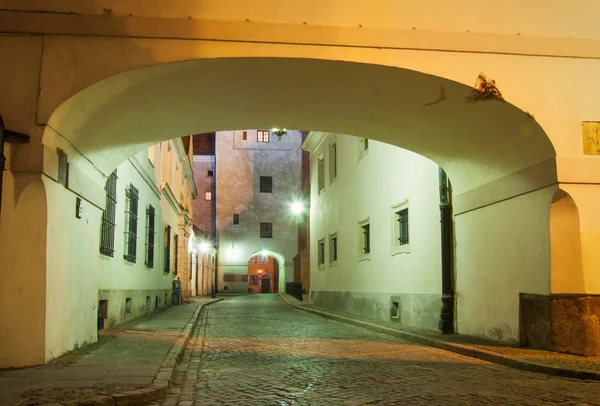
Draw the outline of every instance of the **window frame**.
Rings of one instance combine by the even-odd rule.
[[[270,131],[268,130],[257,130],[257,142],[260,143],[269,143],[270,141]]]
[[[267,222],[261,222],[260,225],[260,238],[273,238],[273,223]]]
[[[131,182],[129,186],[125,191],[126,196],[125,219],[124,230],[125,240],[123,257],[127,262],[136,263],[137,245],[138,207],[139,209],[139,191]]]
[[[339,254],[338,238],[337,231],[336,233],[330,234],[329,237],[329,265],[332,266],[337,266],[337,262]]]
[[[105,207],[102,214],[100,232],[100,245],[99,250],[100,254],[110,257],[114,257],[115,249],[116,216],[117,198],[117,182],[118,178],[116,168],[108,178],[105,185],[106,196]]]
[[[154,268],[155,246],[155,234],[156,214],[155,209],[150,203],[146,210],[146,244],[145,261],[145,265],[151,268]]]
[[[318,240],[317,245],[317,260],[318,260],[317,264],[319,269],[321,269],[325,267],[325,240],[326,239],[322,238]]]
[[[173,258],[173,275],[178,275],[178,255],[179,251],[178,247],[179,239],[179,235],[176,233],[174,233],[173,240],[173,251],[174,249]]]
[[[336,181],[337,177],[337,142],[334,142],[329,145],[329,183],[330,185],[334,183]]]
[[[168,274],[171,270],[171,226],[167,224],[165,224],[164,247],[165,251],[164,262],[164,272]]]
[[[262,193],[273,193],[273,180],[272,176],[260,176],[259,179],[259,192]]]
[[[359,261],[370,260],[372,249],[372,240],[370,231],[370,217],[367,218],[359,222],[358,223],[358,254]]]
[[[233,225],[239,225],[239,215],[238,213],[234,213],[233,218]]]
[[[211,201],[212,199],[212,192],[210,191],[205,191],[204,198],[205,201]]]
[[[317,178],[318,176],[317,183],[317,191],[319,195],[325,191],[325,154],[321,153],[318,158],[317,169]]]
[[[408,199],[394,205],[390,206],[391,226],[391,255],[406,254],[410,253],[410,212]],[[406,225],[405,227],[407,235],[407,239],[405,244],[400,241],[402,224],[400,224],[399,214],[404,211],[406,209]]]
[[[359,161],[367,155],[369,154],[369,139],[364,137],[359,137],[358,140],[358,159]]]

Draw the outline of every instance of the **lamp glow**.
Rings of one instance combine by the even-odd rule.
[[[295,214],[301,214],[304,210],[304,206],[302,202],[296,201],[292,203],[291,208],[292,212]]]
[[[210,247],[208,243],[204,242],[203,241],[200,245],[200,250],[203,254],[204,253],[208,251],[209,251]]]
[[[267,250],[263,250],[261,253],[262,256],[264,257],[268,256],[268,252]]]

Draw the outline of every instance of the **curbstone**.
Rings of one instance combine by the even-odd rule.
[[[481,349],[463,344],[453,343],[447,342],[405,331],[390,328],[359,320],[353,319],[319,310],[307,308],[290,302],[285,296],[280,294],[280,297],[291,307],[326,318],[354,325],[384,334],[391,335],[409,341],[456,353],[473,358],[475,358],[517,369],[558,377],[569,378],[583,380],[591,380],[600,381],[600,373],[590,371],[569,369],[550,366],[529,361],[525,361]]]

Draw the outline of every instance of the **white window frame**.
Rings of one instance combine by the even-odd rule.
[[[409,234],[410,237],[410,227],[411,228],[409,203],[408,199],[393,205],[390,207],[391,229],[391,252],[392,256],[400,254],[410,254],[410,238],[409,239],[409,243],[401,245],[399,239],[399,233],[398,214],[401,210],[408,209],[409,221],[408,220]]]
[[[257,130],[257,143],[269,143],[270,141],[270,135],[271,135],[269,130]]]
[[[337,233],[338,232],[329,235],[329,256],[328,254],[329,261],[329,265],[330,267],[337,266],[337,261],[339,257],[339,241]],[[334,260],[333,255],[334,252],[333,248],[333,244],[334,238],[336,243],[336,247],[335,254],[336,252],[336,257]]]
[[[358,262],[365,261],[370,261],[371,257],[372,247],[373,249],[372,239],[372,235],[370,225],[370,217],[368,217],[363,220],[358,222],[357,228],[358,246]],[[363,228],[365,225],[369,225],[369,253],[364,253],[364,243],[365,245],[364,236],[364,230]]]
[[[319,269],[324,269],[325,267],[326,248],[325,244],[325,240],[326,239],[322,238],[318,240],[317,247],[317,260],[318,260],[317,264]],[[323,244],[323,252],[321,252],[321,244]]]

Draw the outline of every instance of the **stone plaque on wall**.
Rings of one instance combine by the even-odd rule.
[[[589,155],[600,155],[600,122],[594,121],[583,121],[582,124],[582,134],[583,140],[584,154]]]

